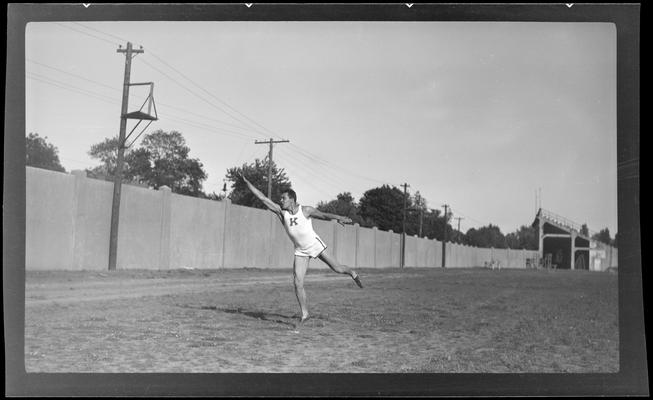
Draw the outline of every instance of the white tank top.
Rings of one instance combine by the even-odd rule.
[[[283,217],[284,227],[296,247],[294,248],[303,249],[307,248],[315,242],[318,237],[313,228],[311,218],[306,218],[303,213],[301,205],[298,205],[298,211],[295,215],[286,210],[283,211]]]

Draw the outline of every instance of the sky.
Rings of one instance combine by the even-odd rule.
[[[227,169],[266,157],[269,147],[254,141],[290,140],[274,146],[273,160],[286,171],[301,204],[314,206],[349,191],[357,202],[365,191],[385,184],[398,187],[407,182],[410,195],[419,192],[430,208],[442,210],[447,203],[463,232],[492,223],[507,234],[533,222],[538,205],[597,232],[607,227],[614,238],[617,224],[616,32],[611,23],[503,22],[172,22],[136,21],[132,22],[30,22],[26,29],[26,133],[36,132],[58,148],[60,160],[67,171],[91,168],[101,163],[87,155],[91,145],[118,135],[125,55],[116,51],[129,41],[145,51],[132,59],[131,82],[153,82],[158,119],[143,134],[158,130],[182,132],[193,158],[200,159],[208,175],[203,191],[221,193]],[[149,88],[134,86],[131,91],[129,111],[139,110]],[[128,134],[136,122],[129,121]]]

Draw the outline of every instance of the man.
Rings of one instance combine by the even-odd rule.
[[[352,223],[351,219],[333,214],[322,212],[310,206],[302,206],[297,203],[296,193],[291,189],[284,191],[281,196],[281,206],[272,201],[257,189],[253,185],[242,173],[241,176],[253,194],[263,202],[267,208],[278,216],[295,247],[295,254],[293,268],[293,272],[295,293],[299,303],[301,314],[299,326],[309,318],[306,302],[306,296],[304,288],[304,279],[311,258],[319,258],[336,273],[349,275],[359,287],[363,287],[358,275],[353,269],[340,264],[325,251],[327,247],[313,230],[311,218],[315,218],[327,220],[334,219],[340,223]]]

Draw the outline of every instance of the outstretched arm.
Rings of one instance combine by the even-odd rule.
[[[281,217],[281,207],[277,204],[267,197],[260,191],[255,187],[253,185],[244,175],[240,174],[243,179],[252,193],[263,202],[268,209],[276,214]]]
[[[310,206],[304,206],[303,208],[305,216],[326,220],[335,220],[339,223],[343,224],[348,223],[352,223],[352,220],[350,218],[320,211]]]

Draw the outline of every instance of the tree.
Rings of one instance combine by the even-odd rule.
[[[113,181],[115,174],[117,162],[118,137],[106,138],[102,142],[92,145],[88,153],[93,158],[100,160],[103,164],[86,170],[89,176]],[[140,151],[138,149],[132,150],[126,148],[124,156],[123,177],[126,181],[130,181],[132,176],[137,175],[133,170],[138,169],[137,167],[132,168],[132,162],[137,163],[140,161],[140,156],[131,154]],[[135,158],[139,160],[132,160]]]
[[[404,197],[403,192],[396,187],[391,187],[387,185],[382,185],[384,186],[371,189],[364,193],[359,203],[360,211],[360,215],[365,221],[369,221],[382,230],[392,230],[395,232],[402,232]],[[413,206],[409,197],[406,204],[407,208]]]
[[[524,225],[520,227],[517,231],[508,234],[505,238],[507,247],[514,249],[518,249],[537,250],[539,246],[539,231],[533,227]]]
[[[580,230],[579,233],[584,236],[589,237],[589,230],[587,224],[583,223]]]
[[[269,161],[267,156],[263,161],[256,159],[253,163],[249,164],[245,163],[240,167],[234,167],[227,170],[226,179],[232,182],[230,194],[228,196],[234,204],[264,209],[268,209],[248,188],[240,174],[244,174],[250,182],[267,196],[268,178],[268,169]],[[272,163],[272,187],[271,200],[278,202],[283,191],[293,188],[283,169],[279,169],[273,161]],[[298,193],[298,203],[302,199]]]
[[[427,200],[423,197],[419,191],[416,191],[409,201],[412,205],[407,211],[407,220],[406,224],[407,226],[406,230],[408,234],[417,234],[424,238],[425,235],[425,228],[424,230],[425,221],[428,217],[428,211]]]
[[[54,145],[47,142],[47,136],[42,138],[36,133],[29,133],[26,139],[26,165],[29,166],[62,172],[66,172],[64,168],[61,164],[58,155],[58,149]]]
[[[125,180],[145,184],[150,187],[157,189],[162,186],[168,186],[175,193],[199,197],[207,197],[202,191],[202,183],[207,177],[202,164],[198,159],[189,158],[190,149],[186,143],[181,133],[176,131],[166,132],[162,130],[158,130],[144,136],[140,147],[125,151],[123,176]],[[103,164],[88,171],[91,176],[114,179],[117,161],[118,138],[108,138],[103,141],[92,146],[89,155],[103,162]]]
[[[496,248],[507,248],[506,239],[498,227],[490,224],[478,229],[472,228],[467,231],[466,236],[469,245],[477,247],[487,248],[491,247]]]
[[[360,225],[365,226],[365,222],[359,214],[359,207],[352,196],[350,192],[344,192],[337,195],[337,198],[328,202],[318,202],[317,209],[321,211],[348,217],[352,219],[353,223],[357,223]]]
[[[423,213],[423,237],[434,238],[441,241],[444,239],[445,225],[447,229],[447,242],[451,241],[453,235],[452,234],[453,230],[451,226],[445,218],[441,210],[427,208]],[[449,219],[451,214],[449,212]]]
[[[609,230],[607,227],[592,236],[592,239],[602,242],[602,243],[610,245],[612,242],[612,240],[610,236]]]

